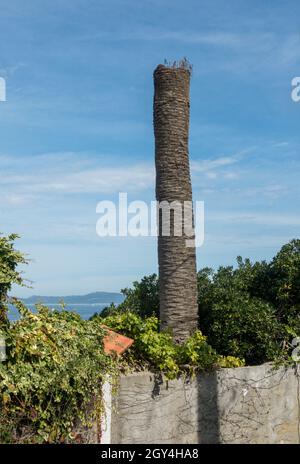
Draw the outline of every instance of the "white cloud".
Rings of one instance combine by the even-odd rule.
[[[50,192],[73,193],[113,193],[119,191],[130,191],[143,190],[150,187],[153,183],[154,175],[154,170],[148,166],[138,165],[113,168],[98,168],[62,174],[58,176],[47,175],[45,179],[40,179],[36,182],[31,184],[28,188],[34,192]]]
[[[207,172],[206,175],[207,178],[210,179],[216,179],[218,175],[216,172]]]
[[[239,44],[244,36],[237,34],[216,31],[212,33],[201,33],[182,30],[183,31],[141,31],[137,33],[130,35],[125,36],[125,38],[134,40],[139,39],[137,40],[165,41],[163,40],[185,42],[183,43],[202,44],[226,47],[234,47]]]
[[[198,31],[187,30],[183,29],[179,30],[166,30],[151,28],[135,31],[111,35],[104,32],[99,32],[82,36],[78,39],[81,41],[98,40],[107,39],[111,41],[137,40],[142,41],[173,41],[194,44],[199,44],[226,47],[245,47],[251,44],[264,44],[264,48],[268,44],[273,43],[274,35],[270,33],[261,32],[253,33],[233,33],[224,31],[220,31],[220,29],[210,32],[199,33]]]
[[[154,185],[154,167],[146,164],[107,166],[99,167],[104,158],[99,156],[97,163],[94,155],[89,162],[86,158],[74,153],[66,153],[64,154],[51,154],[28,158],[5,158],[6,164],[4,163],[0,178],[2,202],[18,205],[41,194],[61,193],[66,194],[80,193],[84,194],[95,193],[114,193],[120,191],[138,191],[147,189]],[[48,165],[45,171],[44,165]]]
[[[1,194],[0,203],[0,205],[2,205],[14,207],[18,207],[26,204],[31,202],[36,198],[34,195],[26,194],[21,194],[15,193],[11,192],[13,193]]]
[[[60,153],[49,153],[28,157],[13,157],[5,155],[0,155],[2,170],[0,174],[0,182],[1,204],[17,206],[33,201],[43,195],[58,194],[111,194],[120,191],[134,192],[143,191],[154,188],[155,178],[154,163],[125,164],[121,165],[113,158],[107,155],[84,153],[64,152]],[[224,169],[239,162],[251,149],[247,149],[232,156],[222,156],[214,159],[198,160],[191,162],[192,173],[201,173],[210,179],[215,179],[220,176],[226,179],[235,179],[238,173]],[[111,158],[113,165],[106,164]]]
[[[272,200],[274,200],[282,196],[291,190],[289,189],[285,186],[277,184],[272,184],[270,185],[265,185],[257,187],[247,188],[246,188],[239,192],[240,193],[241,193],[245,196],[251,197],[255,197],[260,198],[258,197],[262,196],[266,197]]]
[[[296,227],[300,226],[300,219],[299,215],[287,214],[273,214],[250,212],[245,213],[241,212],[232,213],[230,212],[224,213],[220,213],[210,214],[207,218],[208,221],[211,220],[219,222],[224,222],[232,224],[251,224],[273,226],[280,226],[289,227],[296,226]]]
[[[193,173],[204,173],[208,179],[216,179],[217,177],[221,177],[228,180],[232,180],[238,178],[238,173],[232,170],[228,171],[227,168],[238,163],[243,160],[246,155],[254,151],[256,147],[250,147],[252,148],[245,149],[231,156],[222,156],[214,159],[194,160],[191,163],[191,169]]]
[[[223,174],[224,178],[230,180],[234,180],[238,178],[239,177],[238,173],[231,171],[227,172],[226,172]]]
[[[22,62],[19,62],[14,65],[9,66],[4,68],[0,68],[0,75],[7,77],[8,76],[13,76],[19,69],[24,67],[26,64]]]
[[[289,146],[289,142],[278,142],[273,144],[273,148],[284,148],[288,146]]]
[[[206,172],[211,171],[217,169],[221,167],[232,165],[238,161],[237,158],[233,157],[218,157],[220,158],[212,159],[208,159],[199,161],[195,161],[191,163],[191,167],[194,172]]]

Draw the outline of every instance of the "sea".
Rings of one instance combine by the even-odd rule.
[[[68,304],[66,304],[65,309],[71,311],[78,313],[83,319],[87,320],[96,313],[101,313],[104,308],[111,303],[99,303],[87,304],[79,303],[81,304],[71,303]],[[17,321],[20,317],[18,312],[14,306],[10,305],[9,308],[9,319],[12,321]],[[61,304],[47,304],[48,307],[55,309],[61,310]],[[26,302],[26,307],[30,309],[34,312],[36,312],[35,304],[27,304]]]

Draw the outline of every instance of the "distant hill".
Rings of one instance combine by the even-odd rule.
[[[58,304],[62,301],[67,304],[82,304],[86,305],[91,304],[108,304],[113,303],[118,304],[122,302],[124,298],[121,293],[108,292],[104,292],[100,291],[83,295],[59,296],[46,296],[34,295],[30,297],[21,299],[26,304],[31,304],[42,303],[46,305],[53,304]]]

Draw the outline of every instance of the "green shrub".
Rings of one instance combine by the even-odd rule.
[[[66,311],[53,311],[43,305],[37,305],[37,313],[33,313],[19,302],[14,302],[21,314],[21,319],[10,325],[6,332],[7,352],[7,360],[0,364],[0,442],[15,442],[38,443],[46,442],[55,443],[72,439],[72,433],[76,420],[80,419],[82,423],[88,425],[101,418],[102,408],[101,385],[107,375],[114,376],[121,371],[132,369],[137,370],[149,369],[153,372],[165,374],[170,380],[183,372],[190,374],[202,370],[208,370],[218,367],[235,367],[243,365],[243,361],[233,357],[218,356],[215,350],[208,345],[205,337],[198,331],[181,346],[175,344],[169,332],[159,332],[158,318],[152,317],[143,319],[136,314],[129,312],[120,313],[104,318],[96,317],[91,321],[82,320],[78,314]],[[120,358],[104,355],[103,338],[105,331],[102,327],[103,322],[111,328],[134,339],[134,345]],[[93,400],[94,408],[89,412],[89,404]]]
[[[220,353],[244,358],[247,364],[257,364],[276,359],[282,352],[282,344],[286,329],[277,321],[275,308],[271,304],[256,297],[251,296],[249,292],[249,286],[251,282],[251,274],[248,261],[246,265],[240,259],[238,269],[220,267],[217,273],[202,272],[198,274],[200,292],[199,296],[200,324],[208,338],[209,343]]]
[[[278,319],[285,323],[294,318],[299,320],[300,312],[300,240],[293,240],[282,247],[278,254],[274,258],[269,265],[267,271],[267,280],[265,290],[265,292],[260,295],[266,299],[275,306]]]
[[[159,317],[159,300],[158,277],[155,273],[148,276],[143,277],[140,282],[136,281],[132,283],[132,288],[126,288],[121,290],[125,298],[123,302],[117,306],[113,303],[106,307],[101,312],[101,316],[105,317],[122,312],[130,312],[135,313],[144,318],[153,316]],[[100,313],[95,313],[92,317],[97,317]]]
[[[245,363],[243,360],[235,358],[220,357],[214,349],[208,345],[206,338],[199,330],[182,345],[175,344],[170,333],[166,331],[159,331],[159,320],[154,316],[147,318],[142,318],[135,313],[127,312],[120,312],[102,319],[105,324],[111,328],[129,337],[134,339],[134,343],[130,349],[125,353],[124,358],[126,365],[139,369],[148,369],[163,373],[169,378],[175,378],[178,374],[184,370],[189,373],[197,371],[213,369],[220,366],[224,367],[241,366]]]
[[[208,329],[208,338],[210,343],[222,354],[243,357],[247,364],[259,364],[268,361],[274,360],[280,356],[282,352],[282,344],[281,342],[283,337],[282,328],[276,319],[274,310],[269,304],[257,299],[249,299],[244,295],[235,295],[228,301],[219,300],[212,305],[211,316],[211,324]]]
[[[104,332],[98,321],[84,321],[75,313],[64,311],[52,311],[40,305],[36,314],[29,311],[20,303],[15,302],[23,317],[6,330],[7,361],[0,363],[0,406],[1,410],[0,429],[0,441],[19,441],[21,437],[29,442],[55,442],[63,440],[71,433],[75,421],[78,417],[86,424],[91,419],[86,415],[87,407],[92,398],[99,398],[98,411],[101,406],[100,384],[107,372],[114,372],[114,367],[111,358],[103,353],[103,338]],[[12,437],[10,436],[11,424],[14,424]],[[98,413],[96,406],[94,414]]]
[[[19,272],[17,268],[19,264],[24,264],[27,262],[23,254],[14,249],[14,242],[19,237],[15,234],[12,234],[7,237],[0,235],[0,327],[8,324],[7,315],[7,295],[13,284],[24,285],[21,273]]]
[[[249,259],[238,257],[236,267],[220,267],[216,272],[209,268],[205,268],[198,272],[198,288],[199,322],[201,331],[207,336],[208,343],[220,353],[224,355],[233,355],[246,360],[247,364],[255,364],[288,357],[292,338],[300,334],[300,240],[292,240],[282,248],[269,264],[265,261],[252,263]],[[124,290],[125,298],[124,302],[117,307],[107,308],[106,315],[126,311],[131,311],[143,317],[159,313],[159,303],[158,280],[156,275],[152,275],[134,283],[133,288]]]
[[[119,305],[119,311],[128,311],[133,312],[138,314],[142,317],[148,317],[154,315],[158,317],[159,315],[159,301],[158,278],[156,274],[151,274],[153,275],[143,277],[140,282],[133,282],[133,288],[126,288],[121,290],[125,297],[124,302]]]
[[[21,316],[19,321],[9,324],[6,315],[7,293],[14,283],[23,284],[22,276],[17,269],[18,264],[26,262],[22,254],[14,250],[15,235],[0,238],[0,328],[5,336],[7,345],[7,360],[0,364],[0,441],[12,443],[22,440],[26,442],[61,442],[71,436],[75,420],[79,418],[88,425],[92,419],[99,419],[102,411],[101,384],[108,374],[113,376],[121,370],[136,369],[149,369],[154,372],[163,373],[171,379],[183,372],[187,374],[223,367],[238,367],[244,365],[244,359],[250,364],[289,359],[290,340],[300,334],[300,240],[294,240],[283,247],[270,263],[262,262],[252,263],[247,259],[238,258],[236,267],[221,267],[215,272],[207,267],[198,273],[200,328],[183,345],[173,343],[171,333],[159,330],[158,314],[159,310],[158,278],[155,274],[134,283],[131,289],[124,289],[125,301],[117,307],[113,305],[105,309],[103,315],[96,315],[89,321],[82,320],[78,314],[65,311],[52,311],[39,304],[35,315],[19,302],[15,302]],[[120,358],[105,355],[103,348],[104,329],[102,323],[121,333],[134,339],[134,345]],[[95,399],[95,408],[88,414],[88,404]]]

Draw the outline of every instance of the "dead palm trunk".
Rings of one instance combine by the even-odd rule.
[[[180,203],[183,208],[184,201],[192,202],[192,192],[190,174],[188,145],[189,129],[189,98],[190,70],[184,62],[174,66],[167,66],[159,65],[154,72],[154,84],[155,88],[154,105],[155,158],[156,166],[156,198],[159,203],[163,201]],[[171,215],[171,232],[170,236],[164,236],[162,230],[164,223],[163,217],[160,213],[159,220],[158,249],[159,275],[160,315],[161,328],[170,328],[173,333],[174,340],[181,343],[192,333],[197,329],[198,321],[197,288],[196,262],[195,247],[186,247],[186,241],[187,237],[183,230],[183,217],[181,225],[182,236],[174,235],[174,220],[177,216],[174,211]]]

